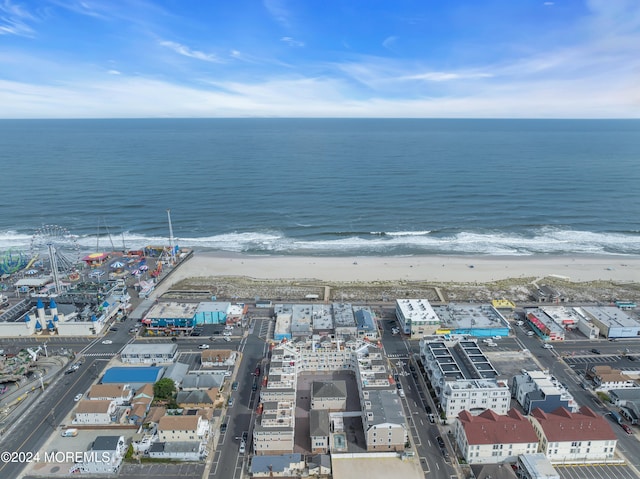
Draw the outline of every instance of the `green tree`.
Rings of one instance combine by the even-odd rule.
[[[175,384],[173,380],[169,378],[162,378],[153,385],[155,399],[156,398],[161,399],[171,399],[176,392],[176,388]]]

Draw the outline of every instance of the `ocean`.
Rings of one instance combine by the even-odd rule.
[[[588,255],[640,255],[640,120],[446,120],[380,119],[118,119],[110,120],[0,120],[0,255],[30,254],[50,243],[61,249],[85,252],[169,244],[169,209],[176,244],[198,250],[291,255]]]

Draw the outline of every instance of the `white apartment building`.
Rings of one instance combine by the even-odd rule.
[[[177,359],[178,351],[176,343],[157,343],[143,344],[139,343],[137,344],[127,344],[120,353],[121,359],[123,363],[136,364],[171,363]]]
[[[272,402],[263,402],[263,410],[255,424],[253,432],[253,442],[254,454],[259,455],[292,453],[295,443],[294,439],[295,431],[295,401],[274,401]]]
[[[363,403],[362,414],[367,451],[403,451],[408,440],[408,434],[405,418],[399,396],[392,390],[366,390]]]
[[[79,401],[75,411],[75,418],[73,421],[74,424],[91,424],[95,425],[100,424],[108,424],[112,422],[112,417],[116,414],[117,408],[114,400],[83,400]]]
[[[489,409],[475,416],[467,411],[460,412],[454,424],[454,437],[459,449],[468,464],[489,464],[507,462],[514,462],[519,455],[536,453],[538,449],[538,438],[530,422],[520,413],[514,409],[509,410],[506,415],[500,415]]]
[[[122,405],[130,402],[133,396],[133,391],[128,384],[96,384],[91,387],[87,396],[91,400],[112,400],[118,405]]]
[[[404,333],[413,337],[420,337],[434,334],[440,325],[440,319],[435,312],[427,299],[398,299],[396,302],[396,316]]]
[[[491,409],[500,415],[506,414],[510,407],[510,391],[506,381],[498,380],[498,373],[478,346],[476,340],[447,340],[440,338],[426,338],[420,341],[421,349],[421,359],[428,377],[438,397],[448,419],[453,419],[462,411],[466,410],[476,415],[487,409]]]
[[[158,423],[158,434],[160,442],[181,442],[206,441],[208,434],[209,422],[198,415],[192,415],[186,416],[182,416],[163,416]]]
[[[539,439],[540,449],[552,463],[597,463],[614,457],[617,443],[617,438],[608,420],[585,406],[581,408],[579,412],[573,413],[564,408],[560,408],[550,414],[538,409],[534,410],[530,416],[530,420]]]
[[[441,406],[448,418],[456,417],[462,411],[468,411],[473,414],[478,414],[486,409],[490,409],[501,415],[506,414],[510,407],[510,391],[506,381],[491,380],[467,380],[447,381],[441,395]]]

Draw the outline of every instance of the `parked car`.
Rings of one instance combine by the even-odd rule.
[[[228,407],[232,407],[234,403],[234,401],[233,397],[229,397],[228,400],[227,405],[228,403]]]
[[[632,435],[633,433],[631,427],[626,424],[621,424],[621,426],[625,432],[629,435]]]
[[[222,423],[220,427],[220,432],[222,433],[226,432],[228,425],[227,427],[227,423]]]
[[[245,454],[246,449],[246,445],[245,441],[241,441],[239,449],[239,454]]]
[[[435,424],[435,418],[434,414],[430,413],[428,415],[429,422],[432,424]]]
[[[209,349],[209,345],[207,344],[202,344],[197,347],[202,350]]]
[[[74,402],[77,402],[82,399],[83,395],[84,394],[77,394],[74,398]]]
[[[238,385],[239,385],[237,381],[236,381],[234,382],[233,382],[231,387],[232,391],[236,391],[238,389]]]
[[[254,375],[256,376],[260,376],[261,371],[260,366],[257,366],[254,371]]]

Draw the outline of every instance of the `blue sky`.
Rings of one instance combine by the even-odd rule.
[[[640,118],[640,0],[81,0],[0,0],[0,118],[178,117],[317,117]]]

